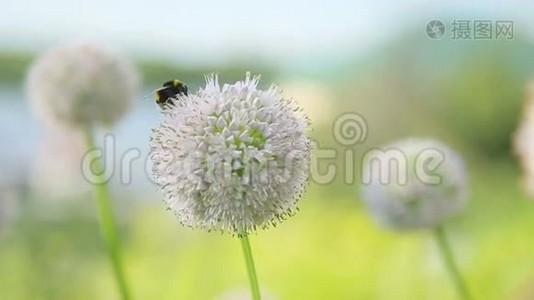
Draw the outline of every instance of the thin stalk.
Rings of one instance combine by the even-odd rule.
[[[250,245],[247,234],[240,234],[239,237],[242,247],[247,269],[252,296],[253,300],[259,300],[261,299],[258,281],[255,269],[252,253]]]
[[[434,235],[436,239],[442,258],[451,278],[455,286],[460,299],[467,300],[472,299],[469,294],[467,286],[461,275],[457,266],[450,246],[445,232],[442,227],[438,227],[434,229]]]
[[[102,234],[106,242],[108,251],[114,274],[122,300],[127,300],[131,299],[122,266],[121,260],[121,256],[118,230],[112,209],[112,203],[105,176],[104,175],[104,166],[101,159],[95,155],[93,150],[96,146],[94,140],[93,134],[90,129],[85,131],[87,145],[90,157],[90,161],[96,170],[90,170],[93,177],[93,183],[94,197],[97,204],[99,220]]]

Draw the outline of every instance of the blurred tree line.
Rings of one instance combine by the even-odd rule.
[[[415,30],[374,51],[366,58],[357,60],[347,68],[348,72],[341,83],[340,96],[346,99],[344,109],[354,109],[368,116],[369,127],[380,133],[378,141],[390,140],[395,136],[412,134],[443,137],[448,140],[455,140],[487,158],[508,157],[511,153],[511,139],[518,124],[528,82],[534,78],[534,46],[518,37],[513,40],[492,40],[484,41],[470,40],[456,41],[445,38],[441,40],[432,40],[426,37],[424,33]]]
[[[512,40],[466,40],[458,41],[445,38],[438,40],[428,39],[422,30],[409,30],[386,44],[353,59],[347,58],[348,63],[341,67],[324,68],[329,78],[322,78],[323,83],[333,90],[331,105],[340,113],[344,111],[357,111],[365,116],[373,133],[370,137],[375,142],[385,142],[401,135],[427,135],[448,140],[455,140],[471,149],[488,157],[505,157],[510,155],[511,138],[518,124],[527,84],[533,78],[534,64],[534,46],[519,37]],[[185,81],[194,89],[203,83],[205,74],[216,72],[227,82],[241,79],[246,71],[251,71],[255,74],[262,74],[262,83],[267,84],[284,75],[277,65],[267,64],[265,60],[248,58],[230,60],[223,65],[203,66],[187,65],[154,59],[135,59],[147,88],[157,87],[169,79],[178,77]],[[11,52],[0,52],[0,83],[19,83],[23,81],[27,69],[35,57],[32,53]],[[325,128],[325,133],[331,129]]]
[[[222,65],[204,66],[200,67],[192,65],[184,65],[163,60],[153,59],[134,59],[134,62],[139,69],[145,84],[151,86],[158,86],[170,79],[178,77],[194,85],[198,85],[202,83],[205,75],[216,72],[225,78],[226,82],[241,79],[244,77],[245,72],[250,71],[256,74],[262,74],[263,81],[271,81],[276,71],[275,67],[262,63],[262,61],[255,60],[239,59],[231,60]],[[35,53],[11,51],[0,52],[0,83],[9,84],[15,84],[23,82],[28,68],[36,57]]]

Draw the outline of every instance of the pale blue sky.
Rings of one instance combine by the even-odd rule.
[[[445,15],[457,17],[503,17],[513,19],[532,30],[530,19],[534,12],[533,1],[457,1],[370,1],[366,2],[321,0],[294,1],[274,0],[263,2],[249,0],[225,1],[188,1],[154,0],[150,1],[68,0],[45,1],[39,0],[1,0],[0,19],[0,48],[23,48],[38,49],[67,41],[98,41],[137,55],[157,55],[177,60],[208,63],[220,61],[240,53],[256,53],[263,58],[286,61],[299,60],[327,55],[341,56],[348,52],[365,51],[385,41],[408,26],[420,26],[423,31],[426,21]]]

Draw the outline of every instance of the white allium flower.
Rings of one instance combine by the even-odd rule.
[[[137,71],[126,59],[90,44],[77,44],[54,49],[42,55],[33,65],[28,73],[27,82],[28,95],[37,115],[49,124],[70,127],[82,127],[96,125],[110,125],[117,121],[130,109],[133,97],[137,93],[139,78]]]
[[[523,183],[526,190],[530,196],[534,196],[534,82],[530,84],[528,91],[528,97],[525,103],[522,121],[518,129],[515,134],[514,141],[514,149],[516,154],[520,159],[523,170]]]
[[[164,193],[164,200],[184,225],[206,229],[241,234],[246,234],[258,228],[265,228],[294,213],[298,199],[304,192],[308,177],[310,153],[309,141],[306,135],[309,120],[291,100],[284,99],[275,85],[264,91],[258,88],[259,77],[252,77],[247,73],[245,80],[220,86],[217,76],[209,76],[205,87],[196,92],[175,100],[176,105],[164,111],[162,124],[154,130],[151,139],[151,156],[154,179]]]
[[[378,150],[368,152],[364,159],[362,183],[362,198],[375,220],[383,225],[398,229],[422,228],[438,226],[449,217],[458,213],[464,208],[467,201],[467,189],[468,181],[466,169],[462,158],[455,152],[443,143],[433,140],[410,138],[386,146]]]

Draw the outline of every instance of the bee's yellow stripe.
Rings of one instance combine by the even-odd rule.
[[[175,79],[173,80],[173,84],[175,87],[182,84],[183,83],[179,80]]]

